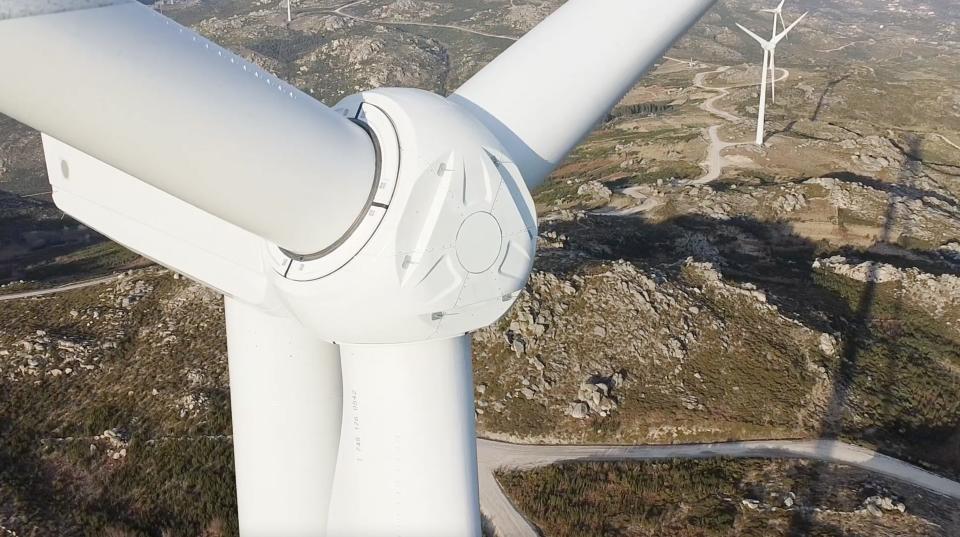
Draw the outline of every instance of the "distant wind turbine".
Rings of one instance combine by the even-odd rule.
[[[773,38],[777,35],[778,24],[778,20],[781,27],[785,29],[786,25],[782,15],[782,9],[786,0],[781,0],[780,4],[776,8],[772,9],[766,9],[760,10],[761,12],[774,14]]]
[[[292,0],[287,0],[287,7],[288,23],[293,21],[292,20],[292,16],[291,5]]]
[[[778,21],[779,23],[779,27],[786,29],[786,25],[782,13],[785,0],[781,0],[780,4],[775,9],[765,9],[760,11],[762,12],[774,14],[773,21],[773,25],[771,37],[771,40],[775,38],[778,32]],[[776,79],[775,56],[775,51],[772,51],[770,56],[771,90],[771,102],[776,103]]]
[[[766,103],[767,73],[767,69],[771,59],[774,55],[776,46],[796,25],[804,19],[807,14],[806,12],[780,34],[775,34],[773,38],[769,41],[765,40],[740,24],[736,25],[760,44],[764,51],[762,71],[761,90],[756,142],[758,146],[763,145],[764,141],[764,127]]]

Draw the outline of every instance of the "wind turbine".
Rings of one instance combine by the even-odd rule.
[[[494,322],[514,304],[531,271],[537,235],[536,213],[529,191],[538,185],[681,35],[713,4],[713,0],[658,2],[570,0],[448,97],[412,89],[378,89],[349,96],[331,109],[267,72],[133,0],[1,0],[0,5],[0,111],[40,131],[55,203],[63,210],[120,243],[224,293],[240,525],[242,536],[478,536],[480,531],[470,333]]]
[[[291,4],[292,0],[287,0],[287,9],[288,23],[292,22],[292,15]]]
[[[761,80],[761,90],[756,139],[756,145],[761,146],[764,144],[764,128],[766,105],[767,73],[768,66],[775,52],[776,45],[798,24],[803,20],[808,13],[805,13],[781,33],[775,35],[769,42],[738,23],[737,26],[749,35],[760,44],[764,51]]]
[[[786,0],[781,0],[780,4],[776,8],[770,9],[764,9],[760,10],[761,12],[774,14],[773,36],[775,37],[777,35],[778,27],[778,21],[781,28],[785,29],[787,25],[786,25],[782,15],[782,11],[785,1]]]
[[[782,15],[782,9],[786,0],[781,0],[780,4],[775,9],[767,9],[761,10],[761,12],[770,13],[774,15],[771,39],[772,40],[777,36],[778,28],[778,20],[780,27],[786,29],[787,26]],[[771,100],[775,104],[776,94],[776,79],[775,56],[775,49],[770,55],[771,91],[772,89]]]

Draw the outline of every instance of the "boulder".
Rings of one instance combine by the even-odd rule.
[[[598,181],[590,181],[583,184],[577,190],[577,195],[590,201],[608,202],[612,196],[612,191],[602,183]]]
[[[580,402],[571,403],[567,411],[568,415],[576,419],[583,419],[589,416],[589,408],[586,403]]]

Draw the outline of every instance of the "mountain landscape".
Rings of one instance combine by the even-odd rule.
[[[478,436],[514,444],[661,445],[828,438],[890,457],[953,481],[960,480],[960,7],[951,0],[788,0],[783,12],[788,24],[806,10],[811,13],[778,48],[777,100],[767,108],[766,146],[754,145],[762,50],[734,24],[767,32],[766,1],[721,0],[618,105],[536,194],[540,231],[534,275],[517,304],[499,323],[473,336]],[[51,201],[39,134],[0,115],[0,535],[220,536],[237,534],[223,304],[220,295],[126,250],[60,212]],[[541,467],[495,467],[499,486],[529,523],[546,536],[960,535],[959,499],[858,467],[827,461],[753,456],[730,458],[561,462]],[[284,3],[271,0],[166,0],[154,8],[251,60],[330,105],[359,90],[402,84],[448,94],[563,2],[534,0],[430,2],[417,0],[295,1],[289,24]],[[492,531],[510,537],[488,511]]]

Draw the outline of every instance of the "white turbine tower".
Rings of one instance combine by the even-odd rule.
[[[756,145],[761,146],[764,144],[764,132],[765,120],[767,79],[768,73],[767,69],[771,59],[775,51],[776,46],[807,14],[805,13],[781,33],[776,35],[769,41],[762,38],[748,29],[739,24],[736,25],[749,35],[760,44],[764,52],[762,68],[760,100],[758,118],[756,137]]]
[[[291,4],[292,0],[287,0],[287,11],[288,23],[293,21],[292,20],[292,11]]]
[[[414,89],[378,89],[347,97],[332,109],[215,44],[132,0],[0,0],[0,111],[40,131],[54,199],[59,208],[128,247],[224,293],[225,300],[240,526],[243,537],[359,536],[474,537],[480,532],[470,333],[495,321],[512,306],[531,272],[537,233],[536,213],[530,194],[654,63],[712,5],[713,1],[570,0],[447,98]]]

